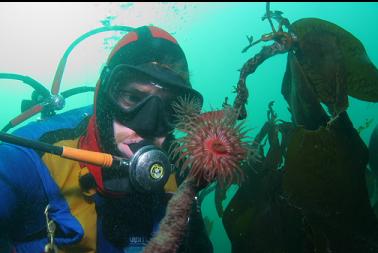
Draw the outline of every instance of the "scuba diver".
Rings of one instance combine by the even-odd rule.
[[[105,168],[93,164],[66,159],[49,153],[2,142],[0,146],[0,251],[16,253],[37,252],[95,252],[104,253],[141,252],[150,239],[158,230],[160,221],[164,216],[167,202],[183,179],[176,174],[174,167],[167,175],[163,185],[151,186],[152,181],[140,180],[140,175],[134,175],[135,166],[127,173],[115,167]],[[76,109],[37,122],[33,122],[15,131],[15,135],[56,145],[107,153],[130,160],[132,164],[144,149],[166,151],[174,139],[173,132],[174,128],[175,112],[171,105],[180,98],[193,97],[202,105],[203,99],[201,94],[192,88],[189,78],[188,64],[184,52],[174,37],[162,29],[151,26],[142,26],[126,34],[113,48],[97,83],[94,101],[94,105]],[[206,232],[199,206],[194,204],[188,220],[189,225],[178,252],[212,252],[213,248]],[[154,155],[148,155],[148,160]]]

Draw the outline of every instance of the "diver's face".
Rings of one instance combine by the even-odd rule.
[[[144,97],[151,95],[159,94],[159,96],[166,96],[163,92],[163,88],[155,84],[151,84],[150,82],[132,81],[126,86],[121,88],[119,92],[119,102],[126,110],[133,106],[140,100]],[[114,135],[118,150],[126,157],[130,158],[133,154],[132,150],[130,149],[129,144],[138,143],[144,139],[133,130],[125,126],[115,119],[113,122]],[[156,147],[161,147],[166,137],[165,136],[161,137],[155,137],[151,140]]]
[[[118,150],[122,153],[125,157],[130,158],[132,157],[133,153],[129,146],[129,144],[136,143],[138,143],[144,139],[140,136],[134,131],[118,122],[118,121],[114,120],[113,123],[114,134]],[[166,138],[167,137],[155,137],[152,141],[155,146],[160,147],[161,147]]]

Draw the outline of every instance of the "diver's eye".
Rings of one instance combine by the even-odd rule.
[[[140,102],[141,101],[142,101],[145,96],[141,94],[137,93],[134,93],[130,91],[120,91],[118,95],[118,102],[123,108],[127,109],[134,106]]]

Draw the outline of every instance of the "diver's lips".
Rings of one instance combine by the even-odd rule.
[[[126,140],[130,137],[129,134],[125,133],[118,133],[120,134],[116,134],[115,139],[116,143],[118,144],[122,142],[126,142],[124,141]]]
[[[140,138],[136,139],[134,138],[130,138],[129,135],[124,135],[120,134],[115,137],[115,142],[116,140],[117,145],[122,144],[128,145],[131,144],[138,143],[144,139]]]

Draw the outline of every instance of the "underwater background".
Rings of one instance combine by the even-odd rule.
[[[258,52],[264,43],[257,44],[245,53],[240,53],[248,44],[247,36],[252,36],[256,39],[271,31],[268,22],[261,19],[265,12],[266,3],[135,3],[0,3],[0,73],[14,73],[31,77],[50,89],[59,61],[70,44],[81,35],[101,26],[120,25],[135,27],[150,24],[161,27],[174,35],[185,51],[189,64],[192,85],[204,95],[204,110],[219,109],[227,96],[231,104],[235,97],[233,90],[239,78],[239,71],[244,63]],[[284,16],[292,23],[298,19],[312,17],[327,20],[347,30],[360,40],[373,64],[378,66],[378,3],[281,3],[271,3],[271,9],[282,11]],[[274,108],[280,119],[290,121],[288,106],[281,93],[281,85],[286,66],[287,54],[281,54],[268,59],[246,80],[250,95],[247,106],[248,115],[246,125],[253,130],[249,134],[255,136],[266,120],[266,110],[270,101],[275,101]],[[124,32],[110,32],[95,34],[79,43],[69,55],[63,77],[60,91],[82,86],[94,86],[111,49]],[[18,80],[0,79],[0,129],[21,112],[21,104],[22,100],[31,98],[32,88]],[[373,129],[378,123],[378,104],[364,101],[349,97],[349,107],[347,111],[355,127],[361,129],[360,135],[367,145]],[[214,194],[210,193],[202,203],[202,209],[214,248],[214,253],[231,252],[230,242],[214,207]],[[63,111],[93,103],[93,92],[88,92],[68,98]],[[227,199],[223,203],[224,209],[237,189],[236,185],[228,190]],[[38,114],[23,124],[38,119]]]

